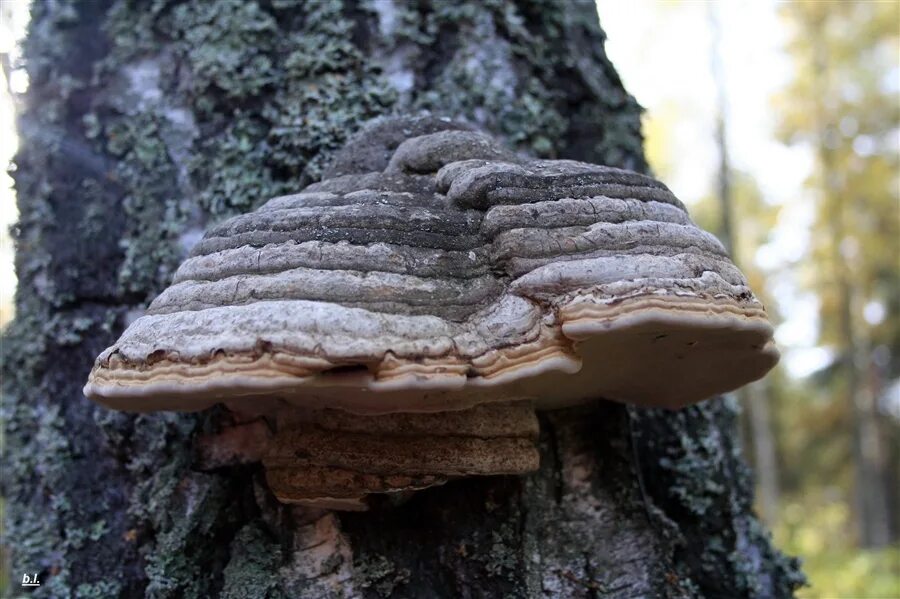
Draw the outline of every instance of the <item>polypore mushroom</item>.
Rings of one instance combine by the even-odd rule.
[[[211,228],[176,273],[174,281],[96,362],[84,391],[88,397],[111,408],[125,410],[201,410],[220,402],[242,412],[276,413],[276,434],[263,457],[271,490],[283,501],[356,508],[367,494],[429,487],[457,476],[525,472],[537,468],[535,409],[551,409],[602,398],[648,406],[679,408],[760,378],[778,361],[765,311],[715,237],[694,225],[681,203],[662,183],[636,172],[566,160],[536,160],[517,156],[483,133],[434,117],[382,120],[351,139],[335,160],[325,180]]]

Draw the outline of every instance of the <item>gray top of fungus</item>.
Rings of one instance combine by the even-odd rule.
[[[219,401],[254,409],[275,401],[311,407],[336,407],[363,413],[459,409],[487,401],[531,400],[546,408],[599,398],[678,408],[761,377],[778,360],[766,314],[717,239],[694,225],[681,203],[660,181],[635,172],[566,160],[535,160],[514,154],[492,138],[461,124],[427,116],[380,120],[353,137],[326,173],[326,179],[294,195],[273,198],[258,209],[210,228],[178,271],[172,283],[97,361],[84,392],[110,407],[128,410],[201,409]]]

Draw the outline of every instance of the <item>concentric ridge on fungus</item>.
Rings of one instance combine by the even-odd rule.
[[[264,412],[273,400],[307,408],[338,408],[357,413],[429,412],[464,408],[488,402],[530,399],[539,407],[556,407],[596,398],[678,408],[761,377],[778,360],[766,314],[717,239],[695,226],[681,203],[663,184],[647,176],[623,170],[565,160],[536,160],[517,156],[480,132],[433,117],[382,121],[352,138],[325,180],[211,228],[177,272],[174,281],[96,362],[84,393],[111,407],[130,410],[203,409],[217,402]]]

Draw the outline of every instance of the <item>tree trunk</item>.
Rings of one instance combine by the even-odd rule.
[[[745,412],[749,417],[752,436],[753,468],[757,484],[759,515],[764,523],[771,525],[777,521],[780,499],[780,490],[778,478],[778,461],[776,453],[776,445],[772,429],[772,422],[770,406],[771,398],[768,386],[760,382],[755,382],[743,387],[740,395]]]
[[[45,597],[459,597],[785,597],[804,580],[795,561],[778,554],[752,513],[750,480],[735,440],[734,406],[719,399],[676,413],[606,404],[542,414],[541,469],[532,476],[467,479],[418,493],[405,503],[358,515],[289,508],[274,501],[257,466],[198,471],[192,439],[221,425],[222,413],[129,415],[100,408],[86,401],[80,390],[94,358],[162,287],[206,224],[313,181],[343,140],[371,116],[425,109],[473,121],[523,151],[647,170],[641,148],[638,104],[626,93],[606,55],[593,3],[522,0],[455,2],[288,2],[284,0],[150,1],[35,2],[25,53],[30,80],[15,173],[21,219],[16,229],[18,277],[15,320],[3,337],[6,539],[12,550],[11,585],[17,589],[23,573],[38,573],[41,584],[32,594]]]
[[[715,140],[719,155],[718,184],[718,197],[721,215],[718,231],[718,236],[736,264],[745,267],[742,256],[738,255],[738,232],[734,224],[736,211],[732,183],[732,170],[730,164],[727,133],[728,113],[728,102],[721,44],[722,31],[718,13],[720,5],[711,3],[707,7],[712,40],[711,51],[711,72],[717,91],[717,110],[715,128]],[[748,427],[741,427],[741,432],[749,427],[754,470],[759,494],[759,512],[764,523],[770,525],[776,521],[779,500],[778,465],[769,407],[770,397],[764,382],[758,382],[745,386],[736,394],[748,418]]]

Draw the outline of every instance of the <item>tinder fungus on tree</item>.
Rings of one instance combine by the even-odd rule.
[[[121,410],[201,410],[221,401],[244,412],[267,413],[294,407],[307,414],[329,408],[366,416],[457,411],[484,404],[551,409],[600,398],[649,406],[679,408],[762,377],[778,358],[766,313],[717,239],[694,225],[681,202],[660,181],[626,170],[566,160],[536,160],[514,154],[491,137],[462,124],[429,116],[380,120],[350,139],[322,180],[296,194],[273,198],[256,210],[212,227],[177,271],[174,281],[96,362],[84,393],[102,404]],[[433,479],[479,469],[435,467],[403,470],[406,487],[429,486]],[[536,467],[536,453],[527,458],[483,470],[517,472]],[[302,440],[307,452],[335,452],[324,433]],[[532,424],[519,424],[510,438],[532,439]],[[376,492],[394,487],[381,476],[363,485]],[[347,481],[367,466],[346,458]],[[385,432],[421,430],[408,423]],[[410,456],[426,448],[410,441]],[[460,443],[486,438],[474,432]],[[487,455],[499,450],[483,447],[474,451]]]

